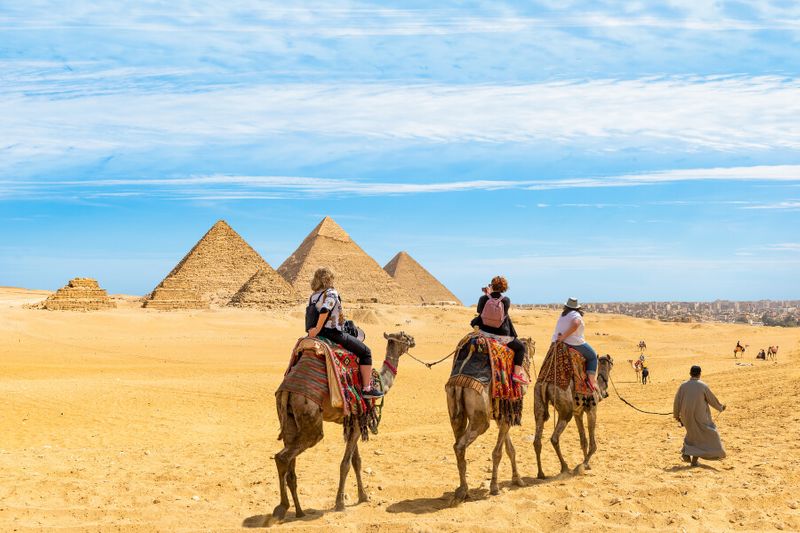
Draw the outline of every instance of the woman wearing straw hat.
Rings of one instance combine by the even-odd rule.
[[[589,381],[593,389],[597,390],[597,380],[596,376],[598,364],[598,357],[596,352],[586,341],[584,337],[584,331],[585,327],[583,319],[584,312],[576,298],[568,298],[563,308],[561,315],[558,320],[552,338],[552,342],[563,342],[572,347],[580,353],[586,361],[586,370]]]

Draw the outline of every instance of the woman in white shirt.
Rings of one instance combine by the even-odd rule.
[[[318,323],[307,331],[309,337],[321,336],[339,345],[356,355],[359,361],[359,368],[362,380],[362,396],[368,399],[381,397],[383,393],[371,386],[372,368],[372,357],[370,348],[359,339],[343,331],[344,315],[340,298],[333,285],[335,275],[329,268],[319,268],[315,273],[310,286],[314,292],[309,299],[309,305],[314,304],[319,313]]]
[[[552,342],[562,342],[574,348],[583,356],[586,361],[586,370],[591,386],[597,390],[597,383],[596,376],[598,364],[598,357],[596,352],[586,341],[584,337],[584,322],[582,317],[584,313],[577,299],[573,298],[568,298],[556,325],[552,338]]]

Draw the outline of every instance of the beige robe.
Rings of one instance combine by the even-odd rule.
[[[711,416],[709,405],[722,412],[723,407],[705,383],[698,378],[693,378],[681,384],[675,397],[673,411],[674,417],[682,422],[687,432],[684,442],[682,454],[707,459],[723,459],[726,455],[716,427]]]

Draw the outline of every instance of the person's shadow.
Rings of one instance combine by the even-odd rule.
[[[718,472],[719,470],[707,464],[700,463],[700,464],[694,466],[690,464],[678,465],[674,465],[671,467],[665,467],[664,470],[666,472],[680,472],[695,469],[703,469]]]

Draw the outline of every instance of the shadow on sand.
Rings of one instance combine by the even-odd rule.
[[[420,498],[403,500],[390,505],[386,508],[386,512],[393,513],[427,514],[454,507],[453,500],[455,493],[454,491],[449,491],[437,498]],[[523,490],[529,487],[562,479],[561,477],[554,477],[542,480],[531,477],[523,477],[526,487],[519,487],[509,480],[498,483],[500,490],[507,489],[510,491]],[[482,488],[469,489],[466,502],[485,500],[493,497],[490,493],[488,489]]]
[[[271,524],[272,514],[264,514],[251,516],[243,520],[242,525],[243,528],[263,528],[278,524],[278,522],[272,523]],[[301,518],[291,517],[287,516],[283,521],[279,522],[283,524],[299,522],[308,522],[319,519],[324,515],[323,511],[312,509],[304,509],[305,516]]]
[[[664,472],[680,472],[695,469],[701,469],[710,470],[716,472],[720,471],[718,469],[706,464],[701,463],[695,466],[689,464],[679,465],[675,465],[671,467],[664,468]]]

